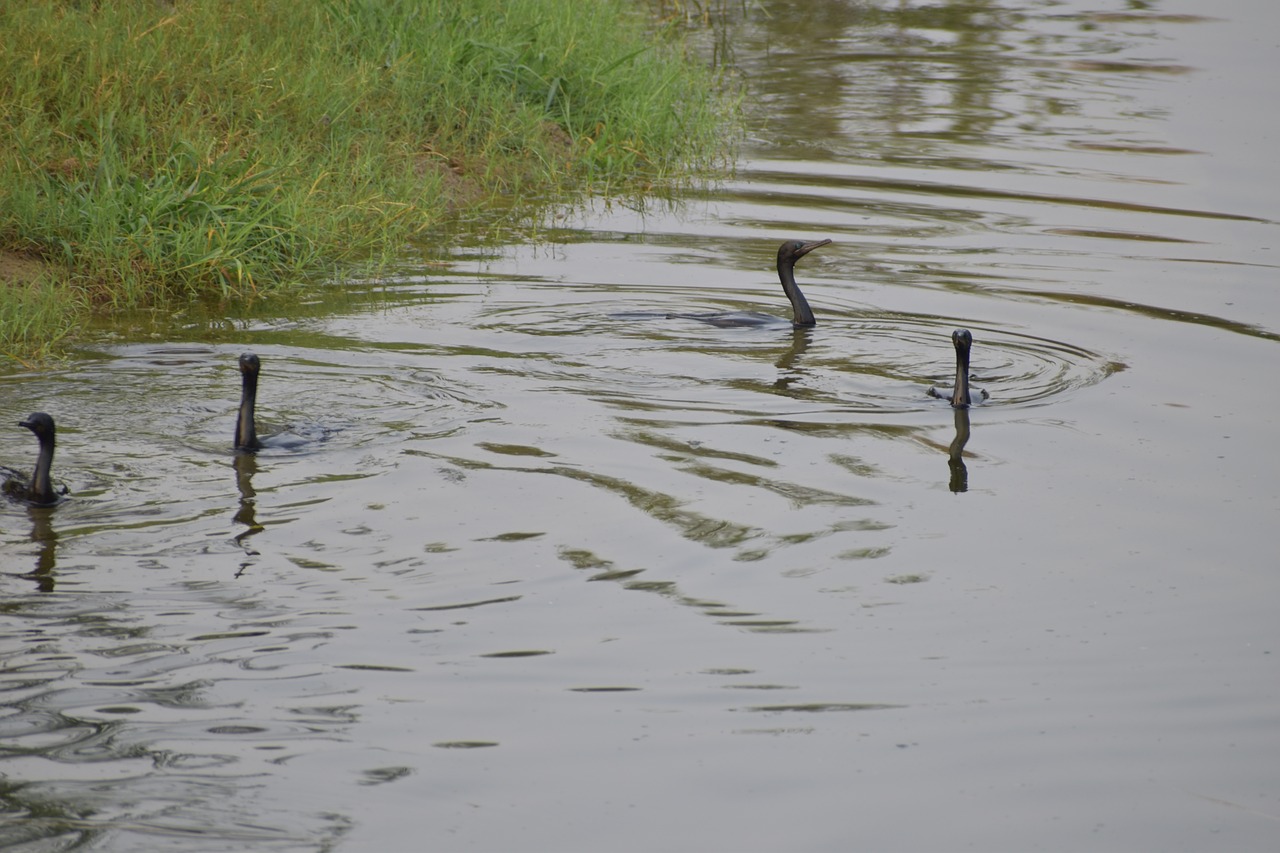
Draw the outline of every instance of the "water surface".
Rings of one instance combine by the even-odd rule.
[[[765,2],[726,9],[705,47],[741,71],[751,124],[734,177],[673,201],[598,200],[496,244],[443,236],[409,255],[392,282],[352,285],[344,307],[203,328],[111,329],[52,370],[0,376],[0,400],[12,419],[49,410],[61,426],[55,471],[74,495],[55,509],[2,506],[3,678],[0,723],[0,845],[33,850],[1268,850],[1280,829],[1278,580],[1266,538],[1278,513],[1275,371],[1279,322],[1270,69],[1278,60],[1271,4],[1153,4]],[[797,275],[819,319],[816,328],[723,329],[665,314],[723,310],[788,312],[771,265],[783,238],[834,240],[801,260]],[[302,436],[301,445],[238,458],[230,452],[242,350],[262,356],[260,418]],[[992,399],[963,414],[924,393],[952,376],[951,329],[973,331],[975,380]],[[18,427],[0,430],[2,461],[29,466],[35,441]]]

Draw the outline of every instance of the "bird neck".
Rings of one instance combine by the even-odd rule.
[[[256,434],[255,422],[255,412],[257,377],[251,374],[246,374],[243,379],[242,398],[235,430],[235,448],[239,450],[256,450],[261,446]]]
[[[815,317],[806,299],[795,282],[793,264],[783,263],[777,268],[783,289],[791,304],[793,311],[793,324],[797,326],[815,326]]]
[[[953,393],[952,405],[958,407],[971,405],[971,399],[969,381],[969,354],[967,350],[957,349],[957,362],[955,382]]]
[[[54,454],[55,442],[54,437],[41,435],[40,440],[40,449],[32,479],[29,496],[31,501],[38,504],[53,503],[56,499],[51,479],[51,468]]]

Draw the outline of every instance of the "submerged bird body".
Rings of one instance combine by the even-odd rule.
[[[777,268],[782,287],[791,305],[793,314],[790,325],[798,327],[814,326],[816,321],[810,306],[795,281],[794,266],[799,259],[813,250],[831,243],[830,239],[814,241],[788,240],[780,246],[777,256]],[[752,327],[787,324],[784,319],[774,315],[751,312],[714,312],[710,313],[674,313],[665,315],[669,318],[691,319],[719,327]]]
[[[931,387],[928,392],[932,396],[947,400],[954,408],[966,408],[986,400],[990,395],[983,389],[971,388],[969,375],[970,355],[972,344],[972,334],[966,329],[957,329],[951,335],[956,354],[956,373],[954,386],[950,388]]]
[[[257,435],[255,424],[255,409],[258,378],[261,367],[259,357],[252,353],[244,353],[239,358],[239,368],[242,374],[242,395],[235,432],[234,446],[236,450],[253,452],[261,448],[262,444]]]
[[[45,506],[57,503],[66,491],[55,489],[51,477],[51,468],[56,442],[56,429],[54,419],[46,413],[36,412],[17,424],[31,430],[39,440],[40,449],[35,468],[29,482],[18,472],[8,471],[3,491],[11,497],[38,506]]]

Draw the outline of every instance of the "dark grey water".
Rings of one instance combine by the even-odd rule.
[[[1276,130],[1273,4],[1109,3],[762,3],[732,8],[707,43],[740,67],[754,112],[735,178],[672,203],[596,202],[500,245],[464,245],[381,286],[354,286],[347,307],[204,330],[111,331],[55,370],[0,376],[0,403],[11,419],[47,409],[61,425],[56,472],[75,495],[54,510],[1,507],[0,845],[19,850],[1271,850],[1280,831],[1280,579],[1268,537],[1280,511],[1277,454]],[[721,310],[787,311],[771,266],[780,241],[832,238],[800,263],[797,275],[819,319],[812,331],[718,329],[692,320],[625,316]],[[229,452],[239,380],[234,357],[250,348],[264,359],[260,415],[309,439],[302,447],[236,460]],[[952,376],[951,329],[973,330],[975,378],[992,400],[962,417],[924,391]],[[35,442],[18,427],[0,430],[2,461],[29,465]]]

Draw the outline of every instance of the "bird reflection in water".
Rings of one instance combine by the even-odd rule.
[[[954,408],[954,414],[956,433],[948,449],[950,474],[949,488],[952,493],[961,493],[968,490],[968,472],[963,457],[964,448],[970,437],[970,425],[969,410],[965,408]]]
[[[58,535],[52,524],[54,508],[47,506],[31,505],[27,509],[32,526],[30,540],[37,545],[35,569],[23,576],[35,581],[39,592],[53,592],[55,587],[56,552]]]
[[[251,453],[237,453],[234,458],[234,466],[239,497],[239,504],[233,519],[236,523],[244,525],[245,529],[234,536],[234,540],[245,552],[246,556],[235,576],[239,577],[252,564],[252,559],[260,554],[248,544],[248,540],[265,528],[256,519],[256,491],[253,486],[252,479],[257,470],[257,456]]]
[[[776,366],[779,370],[778,376],[774,383],[775,390],[784,394],[789,392],[792,384],[804,377],[805,373],[803,369],[796,366],[797,360],[805,353],[812,339],[812,327],[800,326],[795,326],[792,331],[791,341],[789,345],[776,362]]]

